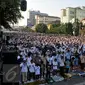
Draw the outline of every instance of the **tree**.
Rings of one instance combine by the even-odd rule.
[[[73,29],[75,33],[75,36],[78,36],[79,34],[80,24],[78,19],[76,19],[76,20],[73,25],[74,25],[74,28]]]
[[[80,29],[79,25],[80,25],[78,18],[76,21],[76,26],[75,35],[78,36],[79,34],[79,27]]]
[[[21,0],[0,0],[0,29],[2,26],[7,29],[10,28],[11,28],[11,24],[18,23],[18,19],[21,19],[22,17],[22,16],[20,12],[20,4]]]
[[[48,29],[46,24],[41,23],[37,25],[36,24],[35,30],[36,28],[36,32],[45,33],[46,33]]]
[[[66,26],[66,33],[68,34],[73,35],[73,27],[72,23],[67,23],[65,24]]]
[[[52,24],[51,28],[52,27],[53,28],[58,27],[62,24]]]
[[[53,25],[50,29],[49,31],[48,29],[48,33],[57,34],[66,34],[66,26],[63,24],[55,26]]]
[[[36,32],[34,30],[29,27],[24,27],[26,28],[21,29],[21,31],[28,32]]]

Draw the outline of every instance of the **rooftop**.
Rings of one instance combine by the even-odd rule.
[[[38,15],[36,16],[43,17],[48,17],[55,18],[59,18],[60,20],[60,17],[52,16],[46,16]]]
[[[79,7],[81,6],[77,7],[66,7],[67,10],[67,8],[76,9],[74,8],[78,9],[82,9],[81,10],[85,9],[85,6]]]

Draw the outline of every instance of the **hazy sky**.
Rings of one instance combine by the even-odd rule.
[[[59,16],[60,18],[61,10],[62,9],[68,7],[74,7],[81,6],[85,6],[85,0],[27,0],[27,10],[26,12],[22,12],[22,14],[24,17],[24,18],[22,21],[21,19],[19,25],[26,25],[27,23],[27,21],[26,20],[29,15],[27,11],[31,10],[39,10],[41,12],[49,14],[47,15],[55,16]]]

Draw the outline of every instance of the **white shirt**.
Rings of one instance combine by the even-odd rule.
[[[30,63],[29,67],[29,71],[32,73],[35,72],[35,63]]]
[[[83,46],[83,53],[85,50],[85,43]]]
[[[64,66],[64,62],[60,57],[59,60],[60,66]]]
[[[27,57],[27,64],[30,64],[32,59],[32,57]]]
[[[26,57],[24,53],[24,52],[19,53],[21,54],[23,59]]]
[[[35,66],[35,75],[40,75],[40,66]]]
[[[20,56],[17,56],[17,60],[20,59]]]
[[[53,57],[47,57],[47,61],[49,62],[49,65],[52,65],[53,59]]]
[[[56,70],[57,68],[58,62],[57,61],[53,61],[53,69]]]
[[[21,71],[22,72],[28,72],[27,64],[25,63],[21,63],[20,66],[21,68],[22,66]]]

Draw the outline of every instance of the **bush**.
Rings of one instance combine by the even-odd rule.
[[[46,24],[41,23],[37,25],[36,26],[35,28],[36,32],[45,33],[46,33],[48,29]]]
[[[47,31],[47,33],[58,34],[66,34],[66,26],[63,24],[59,25],[54,27],[53,26],[50,28],[51,29]]]
[[[23,28],[21,31],[30,32],[35,32],[35,31],[28,27]]]

